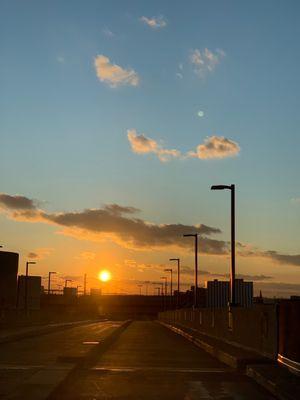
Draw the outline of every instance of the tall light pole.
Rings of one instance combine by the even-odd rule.
[[[172,268],[168,268],[163,270],[166,272],[170,272],[170,294],[172,298],[173,292],[173,279],[172,275],[173,271]]]
[[[229,185],[215,185],[211,186],[211,190],[226,190],[226,189],[231,191],[231,260],[230,283],[230,305],[234,306],[236,304],[235,287],[235,186],[236,185],[233,184]]]
[[[87,275],[85,272],[84,277],[84,297],[86,294],[86,289],[87,279]]]
[[[197,299],[198,295],[198,257],[198,233],[194,233],[196,234],[185,234],[182,236],[187,237],[194,237],[195,243],[195,282],[194,299],[194,307],[196,308],[198,303]]]
[[[142,292],[143,291],[141,291],[143,286],[144,285],[140,284],[136,286],[140,287],[139,288],[139,293],[141,297]]]
[[[26,315],[28,312],[28,269],[29,265],[33,264],[37,264],[36,263],[35,261],[27,261],[26,264],[25,282],[25,288],[24,292],[25,296],[24,303]]]
[[[83,286],[79,285],[77,285],[76,289],[77,291],[77,297],[79,293],[79,290],[78,289]]]
[[[159,287],[155,287],[155,288],[157,291],[157,295],[160,296],[160,292],[161,288]]]
[[[51,275],[56,274],[56,272],[52,271],[51,270],[48,274],[48,295],[50,294],[50,290],[51,286],[50,287],[51,283]]]
[[[166,297],[168,293],[167,292],[167,285],[168,287],[167,282],[167,277],[164,276],[160,278],[164,280],[164,293]]]
[[[149,285],[150,281],[145,281],[144,283],[146,286],[146,297],[148,294],[148,283]]]
[[[180,299],[180,259],[178,258],[170,258],[169,261],[177,261],[177,307],[179,307]]]
[[[66,279],[65,282],[65,286],[63,287],[67,288],[67,284],[68,282],[72,282],[72,280],[70,279]]]

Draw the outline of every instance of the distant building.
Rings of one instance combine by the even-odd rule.
[[[90,291],[90,295],[93,297],[97,297],[102,295],[102,290],[99,288],[91,288]]]
[[[26,279],[27,281],[27,310],[36,310],[40,309],[41,285],[41,276],[27,276],[27,280],[25,275],[20,275],[18,278],[17,301],[17,307],[21,309],[26,309]]]
[[[76,297],[77,295],[77,288],[73,287],[64,287],[63,291],[63,295],[67,297]]]
[[[18,265],[19,259],[19,254],[10,252],[2,251],[0,253],[0,309],[16,308],[17,284]]]
[[[230,297],[230,282],[226,281],[221,281],[217,280],[211,281],[207,281],[206,284],[207,291],[206,298],[206,307],[216,308],[227,307]],[[253,302],[253,282],[244,282],[243,279],[235,279],[235,289],[236,301],[237,305],[244,307],[248,307],[252,306]]]

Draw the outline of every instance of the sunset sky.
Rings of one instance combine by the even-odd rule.
[[[299,72],[300,48],[299,1],[250,1],[130,1],[96,0],[80,1],[0,0],[0,183],[0,225],[3,250],[20,252],[20,273],[24,273],[25,263],[29,258],[38,262],[29,269],[32,274],[46,276],[49,270],[58,272],[53,285],[60,284],[67,276],[80,286],[84,272],[88,274],[88,287],[98,287],[98,271],[105,269],[112,273],[112,279],[103,289],[112,292],[139,293],[138,284],[145,281],[159,282],[170,257],[181,257],[186,288],[193,282],[193,241],[182,237],[183,233],[200,232],[199,256],[200,284],[209,279],[226,279],[230,263],[230,192],[210,192],[212,184],[236,184],[237,250],[237,273],[246,279],[255,281],[255,288],[270,296],[300,294],[300,183],[299,179],[300,149],[300,85]]]

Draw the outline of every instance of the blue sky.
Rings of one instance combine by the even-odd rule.
[[[298,132],[300,119],[299,106],[299,5],[297,1],[151,1],[42,1],[0,1],[0,43],[1,49],[0,72],[0,137],[1,192],[41,200],[40,207],[51,212],[66,212],[101,207],[105,204],[115,203],[140,208],[139,218],[158,224],[181,223],[191,225],[200,223],[219,228],[224,232],[217,238],[227,240],[229,233],[229,196],[225,193],[213,193],[208,189],[212,183],[237,184],[238,240],[263,250],[274,250],[282,254],[299,254],[300,190],[298,182],[300,138]],[[9,246],[15,250],[21,247],[24,254],[37,248],[51,248],[51,255],[43,259],[45,268],[59,259],[65,241],[79,253],[89,246],[96,260],[104,245],[81,241],[57,235],[53,226],[14,221],[3,215],[1,221]],[[177,158],[162,163],[153,153],[141,154],[134,153],[127,138],[127,129],[133,129],[169,149],[176,149],[185,153],[204,143],[206,137],[224,137],[238,144],[240,150],[236,156],[213,159]],[[99,54],[109,58],[110,63],[135,72],[140,80],[136,86],[124,84],[114,88],[97,77],[94,61]],[[250,259],[244,266],[244,273],[268,273],[278,281],[300,281],[299,266],[280,264]],[[203,55],[205,49],[220,58],[212,70],[198,75],[190,57],[196,49]],[[160,263],[161,253],[138,252],[128,257],[149,263]],[[155,29],[141,20],[142,16],[165,20],[165,26]],[[226,262],[210,256],[211,269],[226,268]],[[106,249],[116,245],[120,254],[118,264],[128,255],[122,246],[107,242]],[[24,246],[24,231],[29,233]],[[199,110],[203,111],[204,117],[196,116]],[[187,263],[191,263],[190,255],[185,255]]]

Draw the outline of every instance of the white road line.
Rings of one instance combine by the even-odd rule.
[[[208,368],[178,368],[170,367],[172,368],[166,367],[142,367],[136,366],[138,367],[122,366],[118,367],[118,366],[114,367],[110,366],[97,366],[90,369],[93,371],[97,371],[120,372],[131,372],[144,371],[171,372],[194,373],[223,373],[228,372],[230,371],[226,369]]]

